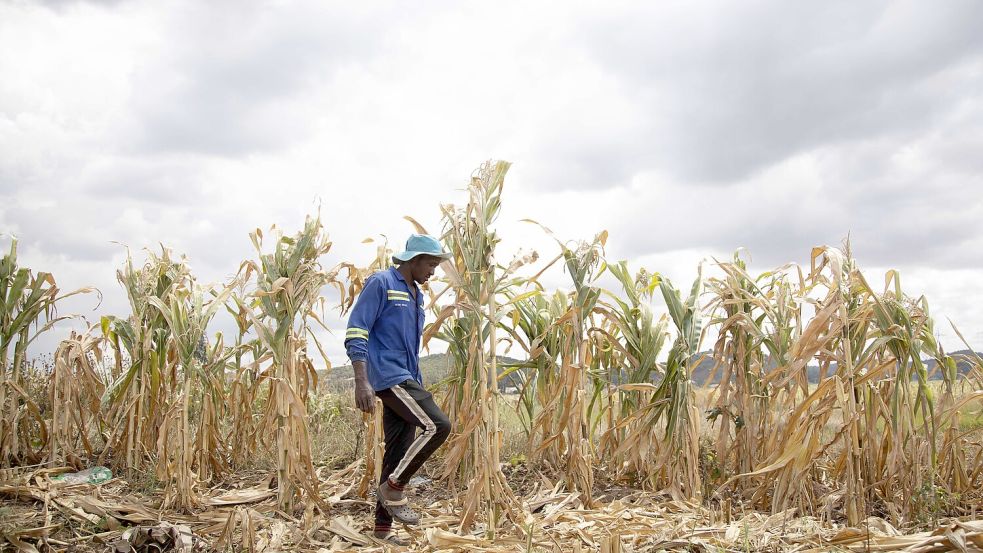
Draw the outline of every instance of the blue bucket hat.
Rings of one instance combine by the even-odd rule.
[[[451,253],[444,252],[440,242],[434,237],[429,235],[411,234],[406,243],[405,251],[393,255],[394,259],[399,261],[406,262],[419,255],[428,255],[445,259],[451,258]]]

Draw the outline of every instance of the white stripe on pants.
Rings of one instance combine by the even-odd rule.
[[[395,396],[401,400],[410,410],[424,425],[424,432],[419,436],[415,440],[394,470],[389,479],[397,481],[410,462],[436,434],[436,426],[430,418],[409,393],[397,385],[391,388]]]

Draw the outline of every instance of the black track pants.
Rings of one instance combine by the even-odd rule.
[[[414,380],[407,380],[395,387],[375,392],[384,404],[383,421],[385,448],[380,484],[389,479],[399,487],[405,486],[421,466],[447,438],[450,431],[450,421],[433,400],[433,396]],[[387,530],[391,527],[392,519],[381,503],[377,502],[375,524],[376,530]],[[417,435],[417,427],[424,431]]]

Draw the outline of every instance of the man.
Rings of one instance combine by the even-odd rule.
[[[446,439],[450,431],[450,422],[423,386],[418,357],[425,316],[423,297],[418,286],[432,277],[437,266],[451,254],[444,252],[438,240],[428,235],[413,234],[407,241],[405,251],[393,256],[396,267],[377,272],[367,279],[350,316],[344,345],[355,370],[355,405],[364,412],[373,413],[376,396],[382,400],[385,447],[380,485],[378,489],[374,536],[400,544],[391,531],[393,518],[407,524],[418,524],[420,516],[409,505],[402,492],[412,476]],[[424,430],[418,437],[417,428]]]

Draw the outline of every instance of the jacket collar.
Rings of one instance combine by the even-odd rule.
[[[392,266],[389,270],[394,274],[397,279],[401,281],[409,287],[409,283],[405,279],[401,272],[400,272],[396,266]],[[414,281],[413,285],[419,290],[419,288]]]
[[[409,289],[409,284],[395,265],[389,269],[395,276],[399,281],[402,281]],[[414,281],[413,285],[415,289],[416,300],[419,305],[422,300],[422,293],[418,285]]]

